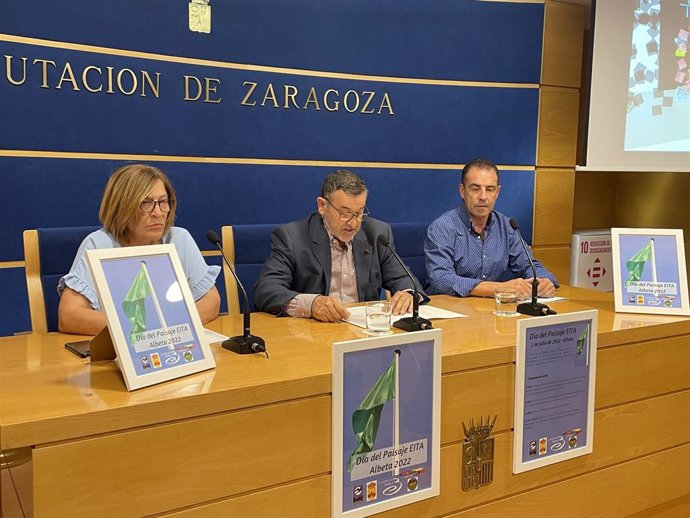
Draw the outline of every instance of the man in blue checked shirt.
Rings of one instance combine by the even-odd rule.
[[[443,214],[429,226],[425,243],[425,261],[429,285],[428,294],[447,294],[461,296],[493,296],[496,288],[515,288],[520,298],[530,298],[532,289],[532,271],[517,232],[511,228],[508,217],[493,210],[500,191],[499,170],[491,161],[476,158],[463,168],[459,192],[463,202],[458,207]],[[534,259],[538,278],[538,294],[541,298],[554,296],[558,284],[554,275],[544,268],[538,260]]]

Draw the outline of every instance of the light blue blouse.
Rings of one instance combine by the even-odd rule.
[[[207,265],[197,245],[188,231],[180,227],[172,227],[162,240],[163,244],[171,244],[175,245],[182,267],[186,275],[189,286],[195,301],[200,299],[215,285],[215,281],[220,272],[220,267],[216,265],[211,266]],[[87,236],[81,244],[69,273],[60,279],[57,288],[59,295],[67,286],[88,299],[93,309],[101,310],[95,287],[87,261],[85,251],[95,249],[119,248],[121,246],[105,229],[101,228]]]

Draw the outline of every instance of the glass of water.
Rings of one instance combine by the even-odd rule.
[[[391,319],[392,307],[390,302],[386,301],[374,301],[366,303],[366,327],[363,333],[373,336],[382,336],[392,334],[391,327]]]
[[[495,291],[495,309],[493,313],[498,316],[507,317],[518,316],[517,309],[518,295],[517,290],[509,288],[497,288]]]

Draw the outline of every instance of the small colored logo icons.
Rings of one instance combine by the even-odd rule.
[[[354,504],[363,502],[364,496],[364,489],[362,484],[353,487],[353,502]]]
[[[373,480],[375,481],[369,481],[367,484],[367,501],[375,501],[377,498],[377,481]]]

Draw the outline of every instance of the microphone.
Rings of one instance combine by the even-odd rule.
[[[250,329],[250,314],[248,296],[238,276],[224,254],[220,243],[220,239],[215,231],[209,229],[205,235],[210,242],[218,247],[225,262],[237,283],[242,293],[244,300],[243,322],[244,326],[243,335],[229,338],[222,343],[222,347],[233,352],[240,354],[263,353],[268,357],[265,341],[263,338],[251,334]]]
[[[412,281],[414,287],[413,298],[413,316],[400,319],[393,324],[394,327],[407,331],[415,331],[432,329],[432,324],[430,320],[419,317],[419,295],[416,280],[395,250],[390,246],[390,242],[385,235],[381,234],[377,238],[378,244],[387,248],[395,257]]]
[[[522,237],[517,220],[515,218],[511,218],[509,222],[511,228],[517,232],[521,243],[529,261],[533,274],[531,303],[525,302],[518,305],[517,308],[518,313],[531,316],[540,316],[552,314],[557,314],[554,310],[550,309],[547,305],[537,302],[538,285],[537,272],[534,263],[524,240]]]

